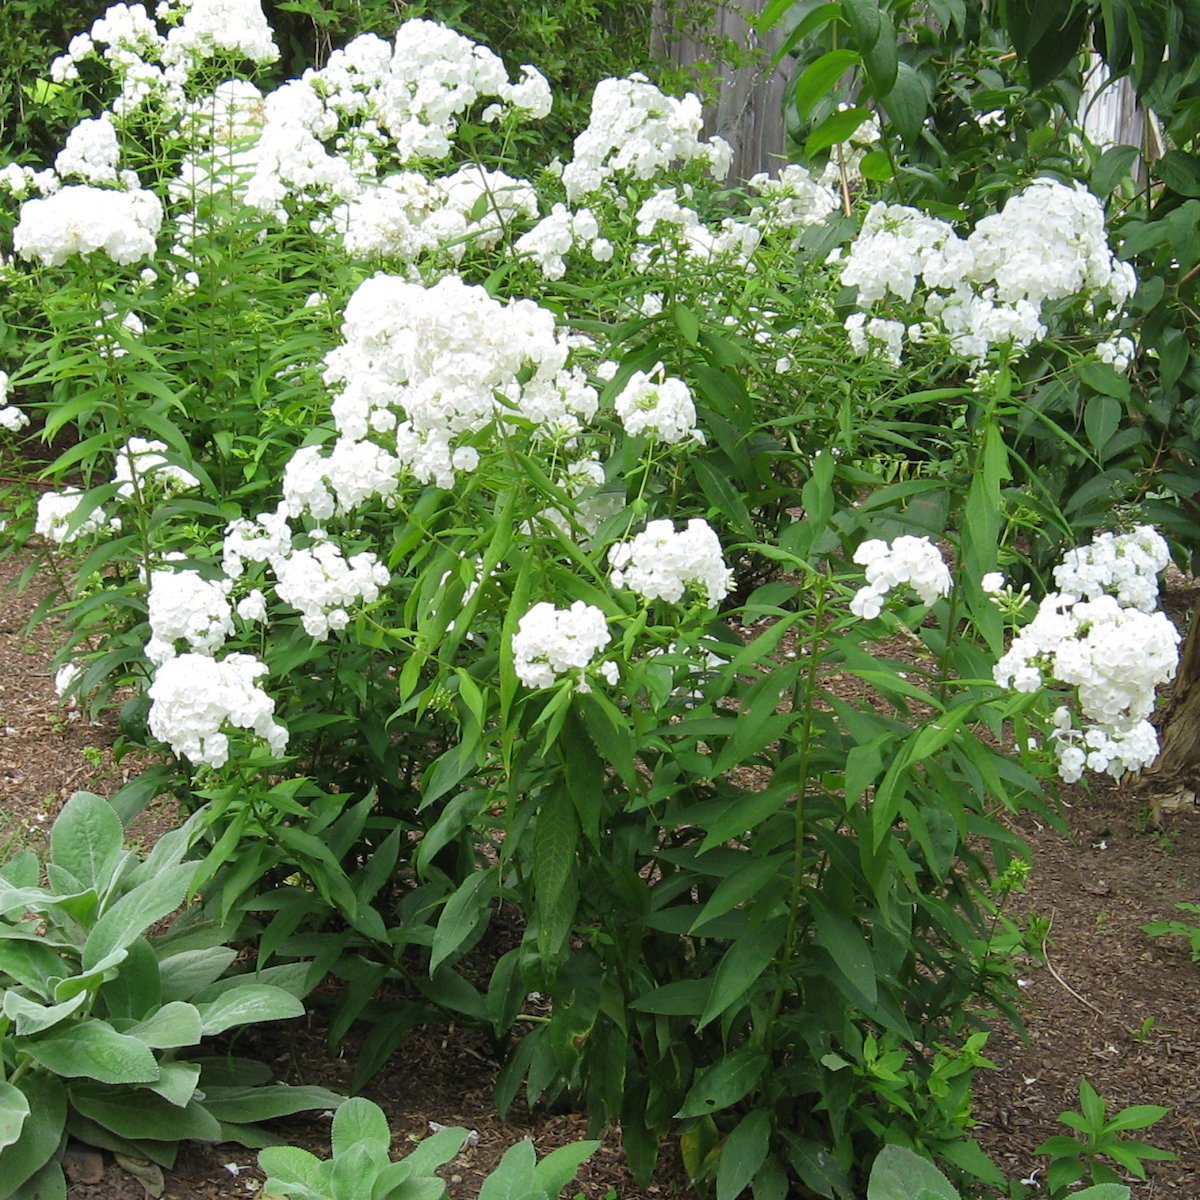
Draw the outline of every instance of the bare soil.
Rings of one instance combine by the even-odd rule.
[[[1010,1178],[1029,1178],[1046,1163],[1034,1151],[1045,1138],[1066,1131],[1056,1117],[1077,1106],[1079,1080],[1086,1077],[1115,1111],[1133,1104],[1162,1104],[1172,1111],[1163,1121],[1138,1136],[1179,1156],[1176,1163],[1151,1164],[1147,1182],[1130,1179],[1135,1200],[1200,1198],[1200,1009],[1196,1002],[1200,971],[1183,940],[1149,939],[1142,925],[1177,916],[1176,902],[1200,902],[1200,814],[1192,810],[1164,814],[1159,827],[1127,786],[1069,788],[1064,813],[1072,838],[1029,822],[1018,827],[1034,852],[1034,869],[1019,908],[1050,920],[1046,964],[1031,960],[1022,966],[1028,1044],[1010,1030],[993,1033],[986,1051],[997,1067],[977,1076],[975,1135]],[[140,764],[114,764],[110,751],[118,732],[112,713],[95,723],[58,703],[49,664],[56,644],[47,624],[27,633],[27,617],[53,585],[45,573],[21,594],[10,586],[26,563],[13,555],[0,563],[0,846],[39,841],[63,801],[80,788],[111,795]],[[586,1119],[577,1114],[529,1114],[515,1105],[506,1123],[498,1120],[491,1100],[497,1064],[487,1040],[468,1030],[451,1027],[417,1031],[364,1093],[383,1106],[392,1125],[396,1153],[435,1123],[473,1128],[480,1136],[446,1172],[453,1200],[469,1200],[505,1148],[530,1136],[541,1152],[587,1135]],[[305,1019],[256,1031],[254,1045],[239,1042],[239,1052],[269,1060],[287,1083],[319,1083],[341,1091],[349,1087],[356,1049],[354,1035],[330,1054],[317,1008]],[[166,1200],[230,1200],[255,1194],[262,1184],[252,1153],[236,1146],[185,1146],[165,1183]],[[587,1200],[664,1196],[686,1192],[671,1152],[664,1155],[660,1178],[645,1191],[636,1186],[622,1163],[618,1134],[612,1131],[580,1177]],[[105,1156],[74,1165],[70,1200],[143,1200],[142,1182]],[[316,1117],[275,1124],[287,1139],[327,1153],[329,1118]],[[157,811],[134,829],[147,842],[172,821],[170,811]],[[1195,593],[1178,586],[1171,600],[1180,613],[1188,611]]]

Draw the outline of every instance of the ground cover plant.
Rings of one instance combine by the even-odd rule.
[[[367,1013],[378,1023],[355,1082],[378,1070],[413,1025],[445,1013],[488,1029],[507,1052],[497,1103],[583,1101],[597,1126],[618,1122],[633,1170],[647,1178],[664,1137],[679,1131],[690,1176],[719,1196],[860,1195],[874,1154],[889,1142],[932,1156],[974,1188],[1008,1186],[970,1137],[970,1083],[995,1013],[1017,1021],[1012,956],[1024,935],[1003,911],[1029,866],[1003,815],[1044,801],[1047,778],[1136,769],[1155,759],[1154,689],[1174,672],[1177,634],[1155,605],[1168,547],[1149,526],[1091,536],[1098,510],[1062,502],[1050,456],[1031,461],[1011,435],[1029,420],[1095,466],[1121,425],[1102,398],[1121,388],[1134,273],[1111,252],[1098,199],[1064,179],[1035,178],[991,215],[960,223],[883,201],[843,214],[851,161],[879,130],[856,113],[825,175],[794,167],[727,189],[728,146],[700,137],[700,101],[667,95],[641,75],[601,82],[568,162],[529,163],[553,95],[533,65],[511,75],[492,51],[426,19],[352,41],[325,65],[262,94],[242,67],[278,57],[260,10],[212,2],[113,9],[55,65],[56,81],[104,75],[106,108],[76,126],[50,170],[6,167],[12,251],[5,311],[6,428],[70,436],[14,543],[34,532],[54,545],[71,580],[60,682],[65,695],[98,706],[127,686],[126,734],[174,756],[114,797],[123,820],[168,787],[186,809],[198,890],[213,918],[255,941],[260,968],[312,962],[344,983],[331,1036]],[[1090,449],[1040,403],[1052,385],[1083,402]],[[500,905],[522,913],[515,945],[485,939]],[[350,1138],[346,1157],[398,1175]],[[888,657],[895,637],[914,648],[915,664]]]

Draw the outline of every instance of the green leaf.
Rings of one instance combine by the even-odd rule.
[[[125,1031],[135,1037],[154,1049],[181,1048],[197,1045],[204,1036],[199,1011],[194,1005],[179,1001],[174,1001],[164,1005],[151,1016]]]
[[[1098,455],[1102,456],[1103,449],[1115,433],[1119,425],[1123,412],[1121,404],[1115,397],[1108,395],[1095,395],[1088,398],[1084,412],[1084,425],[1089,440]]]
[[[880,6],[877,0],[841,0],[842,15],[849,26],[855,45],[861,52],[873,46],[881,33]]]
[[[869,109],[855,107],[833,112],[816,126],[805,141],[804,156],[810,158],[833,145],[845,142],[871,114]]]
[[[110,884],[113,867],[123,858],[124,830],[121,821],[109,802],[102,797],[86,792],[77,792],[67,801],[51,828],[51,861],[71,872],[84,888],[94,887],[99,894],[104,894]]]
[[[906,63],[899,63],[895,83],[889,92],[879,98],[888,116],[906,143],[914,143],[919,136],[924,123],[928,107],[928,96],[920,76]]]
[[[861,62],[859,52],[848,49],[839,49],[826,52],[808,66],[797,81],[793,98],[797,112],[802,119],[807,118],[817,103],[831,94],[844,74]]]
[[[769,1150],[770,1124],[770,1110],[759,1107],[747,1114],[729,1135],[720,1154],[717,1176],[717,1200],[735,1200],[751,1182],[766,1161]]]
[[[884,9],[880,9],[880,33],[869,49],[863,50],[863,60],[873,91],[877,97],[890,93],[895,86],[899,65],[896,31],[891,15]]]
[[[431,978],[442,963],[459,949],[487,914],[498,887],[498,871],[494,867],[472,872],[456,890],[447,902],[439,918],[432,945],[429,973]]]
[[[1124,1109],[1104,1125],[1107,1131],[1121,1131],[1145,1128],[1165,1117],[1170,1112],[1169,1108],[1157,1105],[1136,1105]]]
[[[363,1097],[353,1097],[338,1107],[334,1117],[331,1134],[332,1149],[335,1156],[359,1142],[368,1142],[383,1150],[386,1157],[391,1145],[391,1135],[386,1116],[378,1105]]]
[[[321,1160],[310,1152],[294,1146],[275,1146],[261,1150],[258,1156],[259,1167],[268,1177],[263,1190],[267,1193],[281,1193],[295,1200],[327,1196]]]
[[[1160,179],[1175,192],[1181,195],[1193,198],[1200,197],[1200,159],[1196,156],[1180,150],[1171,150],[1155,163],[1154,168]]]
[[[314,1085],[287,1086],[278,1084],[267,1086],[227,1087],[204,1087],[206,1109],[221,1122],[243,1124],[276,1118],[310,1110],[338,1110],[347,1098],[325,1088]]]
[[[1132,168],[1140,153],[1139,147],[1129,145],[1116,145],[1107,148],[1097,161],[1089,180],[1089,190],[1102,199],[1107,198],[1130,174]]]
[[[498,1164],[484,1181],[479,1193],[479,1200],[521,1200],[530,1192],[536,1156],[532,1141],[524,1140],[510,1147]]]
[[[148,1089],[177,1107],[185,1107],[195,1096],[201,1072],[200,1066],[192,1063],[169,1061],[160,1064],[160,1078],[156,1083],[148,1085]]]
[[[1094,1185],[1077,1192],[1071,1193],[1071,1200],[1130,1200],[1130,1189],[1123,1185],[1111,1183]]]
[[[29,1000],[10,988],[4,993],[3,1014],[14,1022],[14,1031],[17,1036],[32,1036],[58,1024],[80,1008],[87,1001],[87,992],[80,992],[65,1002],[48,1007]]]
[[[114,903],[99,919],[89,935],[84,947],[83,966],[89,968],[116,949],[126,947],[152,926],[179,908],[183,903],[195,868],[194,864],[182,863],[168,869],[155,878],[137,886]]]
[[[159,1078],[159,1069],[154,1054],[146,1045],[136,1038],[117,1033],[107,1022],[92,1018],[85,1021],[72,1023],[69,1029],[46,1036],[18,1040],[19,1048],[56,1075],[66,1078],[86,1077],[110,1084],[151,1083]]]
[[[699,1029],[734,1006],[747,991],[758,983],[760,977],[773,960],[783,942],[786,928],[786,918],[778,917],[747,929],[724,955],[713,978],[712,990],[698,1025]]]
[[[884,1147],[875,1160],[868,1184],[867,1200],[922,1200],[927,1196],[935,1200],[960,1200],[959,1193],[942,1173],[929,1162],[907,1148],[892,1144]]]
[[[700,1072],[688,1093],[682,1106],[676,1116],[682,1118],[710,1115],[730,1107],[745,1097],[757,1084],[767,1066],[768,1058],[766,1054],[747,1044],[724,1056]]]
[[[221,1141],[221,1128],[216,1119],[200,1104],[193,1101],[181,1107],[149,1090],[143,1089],[118,1093],[83,1087],[71,1087],[70,1092],[71,1104],[85,1117],[120,1137],[133,1141],[147,1141],[173,1143],[186,1139],[209,1142]]]
[[[876,970],[869,946],[861,930],[850,916],[827,905],[817,892],[811,892],[808,898],[813,912],[819,941],[830,954],[838,968],[854,988],[872,1006],[877,1000]]]
[[[16,1189],[43,1167],[61,1147],[67,1112],[66,1090],[59,1079],[41,1072],[31,1072],[16,1085],[26,1098],[29,1112],[17,1141],[0,1151],[0,1195],[12,1195],[6,1189]]]
[[[61,1166],[57,1159],[46,1163],[27,1180],[13,1191],[5,1194],[9,1200],[67,1200],[67,1182]]]
[[[204,1036],[212,1036],[235,1026],[267,1021],[287,1019],[304,1015],[304,1006],[295,996],[281,988],[263,984],[247,984],[226,992],[213,1001],[198,1006]]]
[[[601,1142],[585,1140],[561,1146],[547,1154],[539,1161],[534,1169],[531,1184],[531,1191],[543,1192],[553,1200],[576,1177],[580,1167],[601,1146]]]
[[[161,959],[159,964],[163,999],[164,1003],[189,999],[220,978],[237,957],[237,950],[224,946],[184,951]]]
[[[0,1150],[17,1142],[30,1112],[27,1095],[9,1082],[0,1082]]]

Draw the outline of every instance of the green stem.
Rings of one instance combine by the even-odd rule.
[[[805,869],[804,845],[806,836],[806,796],[809,783],[809,766],[818,671],[821,657],[821,643],[825,628],[825,614],[828,592],[824,575],[813,571],[808,579],[816,586],[816,600],[810,636],[807,645],[807,668],[793,693],[793,710],[802,713],[796,798],[794,804],[793,863],[787,927],[779,961],[780,970],[766,1025],[767,1034],[774,1026],[780,1013],[790,974],[790,966],[796,947],[804,895]]]

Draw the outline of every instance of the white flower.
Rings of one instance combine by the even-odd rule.
[[[512,641],[515,671],[522,683],[531,688],[551,687],[559,675],[578,673],[576,691],[587,692],[589,687],[583,673],[590,666],[595,655],[606,647],[611,639],[604,614],[599,608],[575,600],[569,609],[559,610],[547,601],[535,604],[521,619]],[[606,664],[600,668],[607,678],[610,673]]]
[[[927,537],[905,536],[897,537],[891,544],[878,539],[863,541],[855,551],[854,561],[865,566],[866,588],[860,590],[851,601],[851,611],[867,619],[877,616],[881,610],[883,597],[899,584],[909,584],[926,605],[931,605],[941,596],[949,595],[951,587],[950,573],[938,550]]]
[[[1002,594],[1005,587],[1005,576],[1000,572],[992,572],[984,575],[980,582],[981,589],[986,595],[995,596]]]
[[[127,498],[134,496],[138,489],[144,489],[151,481],[160,486],[169,495],[179,491],[199,487],[199,480],[183,467],[169,463],[163,453],[169,449],[162,441],[131,437],[117,453],[113,482],[119,484],[118,495]]]
[[[647,435],[654,436],[669,444],[677,444],[686,440],[704,442],[704,435],[695,425],[696,413],[690,390],[682,379],[664,376],[661,362],[649,374],[635,370],[614,402],[614,408],[626,432],[631,436]]]
[[[158,570],[151,573],[148,600],[148,615],[152,636],[145,649],[146,656],[156,667],[175,655],[175,641],[184,640],[193,653],[211,656],[217,653],[234,631],[228,597],[230,580],[205,580],[197,571]]]
[[[61,493],[45,493],[38,500],[35,521],[35,533],[60,544],[70,543],[80,537],[100,530],[108,524],[108,516],[100,506],[95,507],[74,530],[68,531],[69,522],[79,507],[82,493],[78,489],[68,488]]]
[[[332,630],[344,629],[349,621],[348,606],[360,600],[372,604],[389,581],[390,574],[371,552],[363,552],[346,559],[341,550],[331,542],[320,542],[311,548],[294,550],[286,557],[273,562],[277,597],[301,612],[303,628],[310,636],[325,640]]]
[[[61,265],[74,254],[86,255],[101,249],[118,265],[126,265],[154,254],[163,216],[162,204],[155,194],[146,190],[116,191],[84,185],[64,187],[48,198],[28,200],[22,205],[20,219],[14,233],[14,249],[24,258],[38,258],[47,266]]]
[[[288,739],[287,731],[274,720],[274,701],[254,682],[268,671],[267,665],[246,654],[233,654],[220,661],[205,655],[188,653],[171,658],[159,667],[147,692],[152,701],[148,721],[151,734],[194,763],[219,768],[228,761],[229,743],[225,725],[250,730],[265,740],[273,754],[282,756]]]
[[[0,409],[0,426],[6,430],[15,433],[28,426],[30,422],[28,415],[22,410],[16,406],[8,405]]]
[[[676,532],[670,520],[654,520],[630,542],[616,543],[610,550],[611,580],[615,588],[626,587],[646,599],[660,598],[672,603],[680,601],[687,587],[694,587],[711,607],[727,596],[732,583],[733,573],[725,564],[717,535],[704,519],[692,518],[685,530]]]

